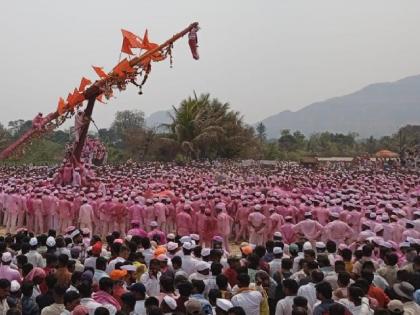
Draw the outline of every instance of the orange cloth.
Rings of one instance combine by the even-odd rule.
[[[60,115],[64,114],[66,110],[65,106],[66,106],[64,99],[61,97],[60,96],[58,103],[57,112],[58,110],[59,115]]]
[[[132,73],[134,70],[130,65],[128,60],[125,58],[118,64],[114,67],[113,71],[122,77],[126,76],[127,73]]]
[[[122,29],[121,30],[123,37],[123,41],[121,51],[128,54],[133,55],[132,48],[144,48],[143,46],[143,42],[140,38],[140,37],[129,31]]]
[[[107,76],[107,74],[103,71],[103,67],[92,66],[92,67],[97,74],[100,78],[106,78]]]
[[[85,91],[86,86],[91,84],[92,82],[88,79],[84,77],[82,77],[81,82],[79,88],[79,92],[81,92]]]
[[[116,269],[112,271],[111,270],[110,275],[109,273],[111,279],[115,281],[116,280],[120,280],[126,276],[127,274],[127,270],[120,270]]]

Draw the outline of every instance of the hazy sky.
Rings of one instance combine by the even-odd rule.
[[[150,39],[158,44],[196,20],[200,23],[199,41],[200,61],[193,60],[185,37],[175,44],[173,69],[165,62],[155,64],[142,96],[137,95],[137,89],[131,87],[106,105],[98,104],[94,112],[94,118],[99,127],[108,127],[116,110],[140,109],[149,114],[155,111],[168,109],[195,91],[210,93],[243,113],[247,122],[252,123],[283,110],[295,110],[316,101],[352,92],[370,83],[395,80],[420,73],[420,0],[357,0],[350,1],[324,0],[258,0],[167,1],[79,0],[64,1],[54,0],[0,1],[0,36],[1,40],[0,83],[2,114],[0,120],[3,124],[18,118],[30,119],[39,111],[46,113],[55,111],[59,96],[65,97],[79,83],[82,76],[97,79],[90,65],[104,66],[108,71],[117,63],[122,39],[120,29],[125,28],[141,35],[148,27]]]

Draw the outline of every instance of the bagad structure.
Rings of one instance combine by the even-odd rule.
[[[127,84],[133,84],[139,88],[139,94],[142,94],[141,88],[146,81],[151,70],[152,63],[162,61],[169,57],[172,65],[172,53],[173,43],[187,34],[193,58],[199,60],[197,33],[199,27],[196,21],[161,44],[152,43],[149,39],[147,30],[142,38],[126,30],[122,30],[123,39],[121,54],[127,55],[107,74],[102,67],[92,67],[100,79],[93,83],[88,79],[83,77],[78,88],[69,93],[66,100],[60,97],[56,111],[44,117],[40,112],[33,120],[33,126],[16,141],[0,153],[0,160],[6,159],[16,152],[22,149],[34,139],[40,137],[58,127],[66,120],[76,114],[76,140],[71,151],[71,160],[74,166],[79,164],[92,116],[94,106],[96,101],[102,102],[104,96],[107,100],[113,96],[113,90],[117,89],[121,91],[126,89]],[[86,100],[87,104],[83,112],[79,111]],[[78,128],[77,115],[82,116]],[[137,78],[142,78],[141,83],[137,82]]]

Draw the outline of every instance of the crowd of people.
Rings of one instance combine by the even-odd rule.
[[[94,167],[89,170],[89,185],[71,178],[65,184],[55,180],[62,169],[41,167],[4,167],[0,169],[0,197],[1,219],[5,226],[5,236],[0,237],[0,314],[106,314],[149,315],[172,314],[206,315],[361,314],[420,314],[420,175],[406,171],[332,167],[313,169],[306,169],[296,164],[280,164],[272,168],[242,167],[232,162],[216,163],[193,163],[185,167],[169,163],[149,163]]]

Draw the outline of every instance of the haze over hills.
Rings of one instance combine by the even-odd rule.
[[[284,111],[268,117],[261,121],[266,125],[267,138],[278,138],[282,129],[299,130],[306,135],[325,131],[341,133],[356,132],[362,139],[370,136],[379,137],[393,134],[402,126],[409,124],[420,124],[420,75],[403,78],[395,82],[379,83],[373,84],[353,93],[338,97],[331,98],[324,101],[313,103],[297,111]],[[170,120],[167,111],[157,111],[146,118],[146,124],[150,127],[156,127],[163,123],[168,123]]]
[[[395,133],[399,127],[409,124],[420,124],[420,75],[408,77],[394,82],[372,84],[351,94],[333,98],[320,102],[313,103],[297,111],[284,111],[268,117],[262,121],[266,127],[267,138],[278,138],[282,129],[299,130],[306,135],[324,131],[341,133],[356,132],[363,138],[371,136],[378,137]]]

